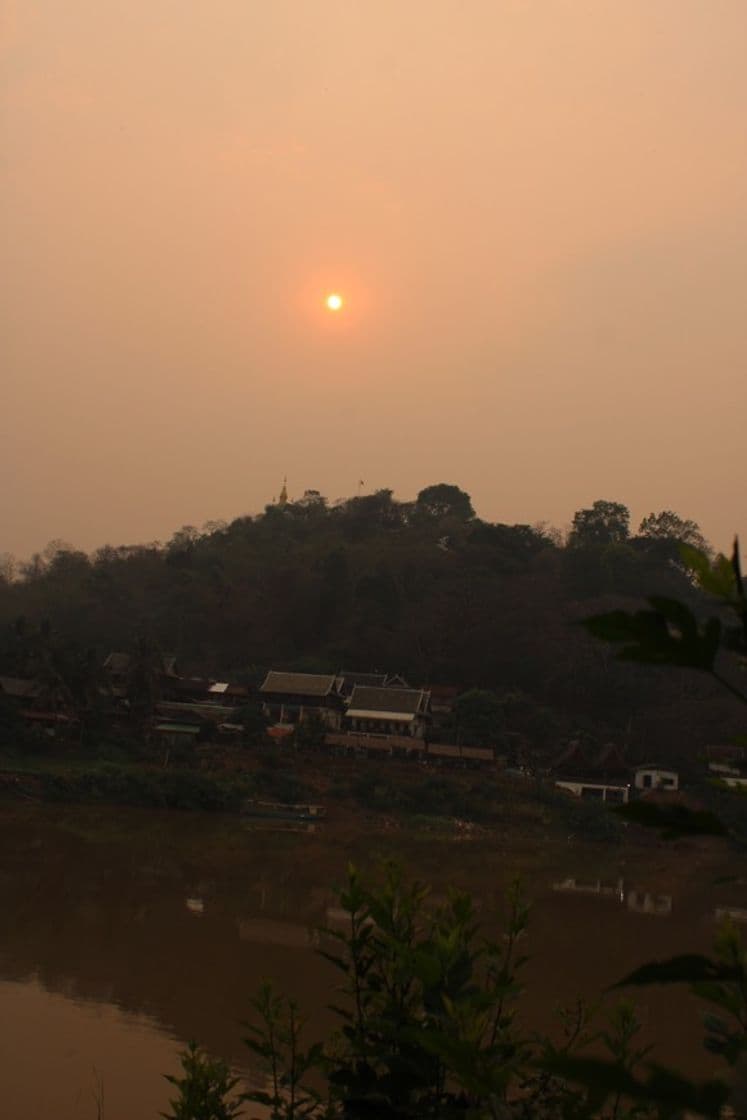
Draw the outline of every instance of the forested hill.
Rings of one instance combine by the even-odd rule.
[[[695,592],[676,565],[679,539],[704,547],[697,526],[668,512],[650,516],[632,533],[626,507],[603,500],[576,514],[568,539],[539,527],[487,523],[474,516],[469,496],[455,486],[440,484],[423,489],[414,503],[400,503],[386,490],[331,505],[317,492],[307,491],[301,500],[268,507],[262,515],[177,532],[165,546],[105,547],[90,556],[66,547],[50,548],[0,584],[0,672],[21,676],[32,672],[43,641],[63,676],[74,677],[82,665],[99,664],[110,650],[128,650],[143,636],[178,658],[181,671],[254,683],[266,668],[400,672],[413,684],[443,684],[494,689],[503,701],[507,721],[541,747],[581,731],[626,743],[634,755],[670,756],[725,739],[736,728],[738,711],[707,679],[669,669],[658,672],[615,661],[609,647],[595,642],[574,623],[583,616],[657,592],[693,600]]]

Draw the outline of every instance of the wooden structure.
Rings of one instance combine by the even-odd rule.
[[[341,678],[334,674],[330,675],[269,671],[259,691],[265,715],[275,723],[284,724],[297,724],[313,714],[318,716],[328,728],[340,728],[344,707]]]
[[[371,687],[359,685],[353,689],[345,716],[345,725],[351,731],[370,732],[423,739],[430,721],[430,694],[423,690],[383,687]]]

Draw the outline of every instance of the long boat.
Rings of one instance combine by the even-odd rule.
[[[314,822],[323,820],[326,816],[326,807],[318,804],[304,803],[291,804],[275,802],[245,801],[241,808],[242,815],[255,818],[276,819]]]

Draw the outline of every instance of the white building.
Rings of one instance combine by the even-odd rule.
[[[430,722],[430,694],[424,690],[387,687],[368,687],[356,685],[352,693],[346,714],[346,726],[353,731],[412,737],[422,739]]]
[[[555,781],[555,786],[565,790],[582,799],[616,803],[628,803],[630,788],[628,784],[624,782],[611,780],[606,782],[578,778],[576,779],[564,779]]]
[[[634,785],[637,790],[658,790],[675,791],[679,789],[679,776],[677,772],[659,764],[651,763],[636,767],[634,773]]]

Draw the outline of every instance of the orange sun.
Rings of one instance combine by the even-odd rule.
[[[337,293],[331,293],[325,298],[325,303],[328,310],[334,312],[340,311],[343,305],[343,298]]]

